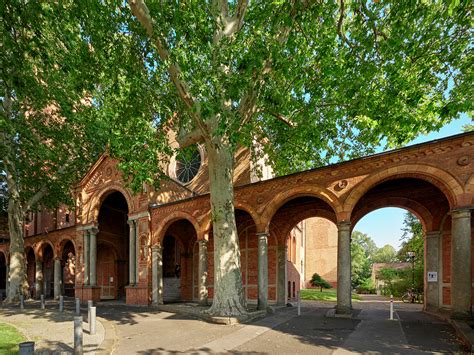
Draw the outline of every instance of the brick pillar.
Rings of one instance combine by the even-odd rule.
[[[351,311],[351,264],[350,241],[350,222],[342,222],[338,224],[338,244],[337,267],[337,300],[336,313],[341,314],[349,314]]]
[[[43,295],[44,290],[43,289],[44,280],[43,271],[43,263],[44,262],[37,260],[35,264],[35,288],[36,296],[38,299],[42,293]]]
[[[261,233],[257,233],[258,243],[258,310],[265,310],[268,305],[268,233],[265,232]]]
[[[199,253],[198,276],[198,290],[199,304],[204,305],[208,305],[208,292],[207,285],[208,269],[207,240],[202,239],[198,241],[199,249]]]
[[[89,231],[90,255],[89,259],[90,265],[90,285],[92,286],[96,286],[97,284],[97,237],[98,229],[96,228],[90,228]]]
[[[60,259],[56,258],[55,260],[54,258],[54,298],[59,300],[59,296],[61,295],[61,263]]]
[[[440,231],[432,231],[427,233],[426,232],[425,241],[425,273],[424,277],[425,283],[425,304],[424,306],[425,310],[436,310],[440,308],[439,295],[440,277],[441,279],[440,270]],[[436,272],[438,276],[437,281],[428,281],[428,272]]]
[[[135,226],[136,226],[135,220],[130,220],[128,221],[129,227],[129,285],[133,287],[136,283],[136,267],[137,269],[136,262],[136,230]]]
[[[277,250],[278,256],[278,263],[277,270],[278,268],[277,293],[277,305],[284,306],[287,302],[287,296],[288,298],[287,291],[287,254],[288,252],[286,244],[282,245],[279,245]]]
[[[162,266],[163,266],[162,259],[162,249],[161,245],[152,246],[152,302],[154,305],[163,304],[163,287]]]
[[[452,318],[463,318],[471,316],[471,308],[472,304],[471,300],[472,286],[471,265],[472,261],[471,257],[471,212],[466,208],[461,210],[456,210],[451,212],[452,224],[451,259],[451,292]]]
[[[89,268],[90,264],[89,259],[90,259],[89,244],[89,234],[87,230],[83,230],[83,251],[84,271],[84,276],[83,280],[84,285],[89,285],[89,277],[90,273]]]

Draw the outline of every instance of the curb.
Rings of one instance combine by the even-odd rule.
[[[96,317],[99,322],[103,325],[105,333],[104,339],[97,349],[96,354],[106,355],[109,354],[113,354],[116,349],[118,343],[118,339],[115,326],[113,323],[101,317]]]

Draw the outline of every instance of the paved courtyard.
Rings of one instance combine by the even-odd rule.
[[[179,353],[202,354],[211,353],[254,354],[337,354],[360,353],[380,354],[395,353],[411,354],[422,353],[461,353],[463,348],[451,325],[435,317],[420,312],[421,305],[395,303],[395,320],[390,321],[388,303],[377,300],[353,303],[357,316],[353,319],[327,318],[326,313],[334,304],[321,302],[303,302],[301,316],[297,315],[297,307],[289,307],[278,310],[276,314],[249,324],[225,326],[203,322],[192,315],[183,315],[146,308],[104,303],[98,305],[98,315],[101,322],[97,336],[93,338],[86,333],[87,353],[142,354],[168,354]],[[52,302],[46,311],[37,310],[36,304],[29,304],[24,312],[16,315],[11,309],[1,309],[0,321],[14,324],[29,337],[37,340],[42,350],[70,352],[72,347],[71,311],[59,315]],[[85,322],[84,329],[88,330]]]

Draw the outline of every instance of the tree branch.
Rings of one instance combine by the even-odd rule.
[[[284,123],[288,126],[292,128],[296,126],[291,120],[284,116],[278,113],[270,111],[264,111],[266,112],[277,119],[278,120]]]
[[[165,63],[170,62],[170,55],[164,37],[155,28],[155,23],[150,14],[148,8],[143,0],[130,0],[129,2],[132,13],[138,20],[145,29],[150,39],[151,39],[157,50],[160,58]],[[205,132],[205,125],[200,116],[200,104],[194,100],[192,96],[188,85],[182,78],[181,70],[178,64],[171,62],[168,66],[168,71],[172,82],[176,88],[179,96],[187,108],[189,109],[199,128],[203,130],[203,135]]]
[[[178,143],[181,148],[185,148],[186,147],[202,141],[204,140],[204,138],[200,129],[195,129],[192,131],[187,133],[183,133],[182,135],[181,131],[176,138],[177,143]]]

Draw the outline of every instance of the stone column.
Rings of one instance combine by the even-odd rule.
[[[43,270],[43,262],[38,260],[37,260],[35,264],[35,286],[36,296],[38,299],[42,293],[43,295],[43,285],[44,281]]]
[[[96,270],[97,264],[97,237],[98,229],[96,228],[91,228],[90,230],[89,228],[90,256],[90,285],[92,286],[96,286],[97,284],[97,268]]]
[[[129,220],[128,223],[130,228],[129,233],[129,285],[133,287],[136,283],[136,250],[135,252],[136,246],[135,220]]]
[[[261,233],[257,233],[258,243],[258,310],[265,310],[268,305],[268,233],[265,232]]]
[[[439,259],[440,239],[440,231],[432,231],[425,234],[425,242],[425,305],[424,306],[425,310],[438,309],[440,308],[439,299],[439,288],[441,275],[440,274],[440,263]],[[438,278],[436,282],[429,282],[428,277],[428,272],[436,272]]]
[[[60,259],[54,259],[54,298],[59,300],[59,296],[61,295],[61,263]]]
[[[199,249],[199,253],[198,276],[198,290],[199,304],[204,305],[208,305],[208,293],[207,284],[208,268],[207,245],[208,241],[203,239],[198,241]]]
[[[451,256],[451,292],[452,318],[462,318],[471,316],[471,292],[472,288],[471,265],[471,212],[467,209],[451,211],[452,225]]]
[[[342,222],[338,224],[338,244],[337,267],[337,300],[336,313],[341,314],[349,314],[351,311],[351,264],[350,241],[350,222]]]
[[[288,296],[287,293],[287,254],[288,252],[286,244],[278,246],[278,269],[277,292],[277,305],[281,306],[286,305]]]
[[[89,240],[89,234],[87,230],[84,230],[83,235],[83,251],[84,271],[84,285],[89,285],[90,281],[89,277],[90,275],[90,270],[89,268],[90,264],[89,259],[90,261]]]
[[[163,264],[162,263],[162,249],[161,245],[152,246],[152,303],[156,305],[163,304],[163,285],[162,268]]]

